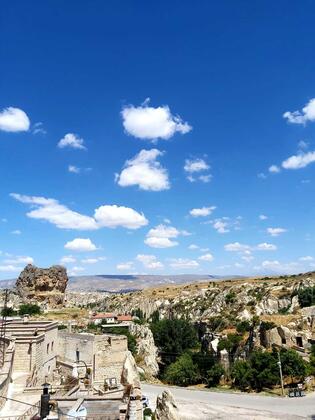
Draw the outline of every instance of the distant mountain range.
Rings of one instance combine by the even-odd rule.
[[[226,276],[204,275],[185,274],[181,275],[90,275],[70,277],[67,290],[72,291],[97,291],[120,292],[125,292],[163,285],[170,284],[183,284],[196,282],[209,281],[209,280],[218,281],[230,278],[235,278],[239,276]],[[13,288],[15,285],[16,279],[11,279],[7,280],[0,280],[0,288]]]

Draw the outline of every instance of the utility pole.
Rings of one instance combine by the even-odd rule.
[[[280,351],[278,351],[278,361],[277,363],[279,367],[280,378],[281,382],[282,396],[284,396],[284,385],[283,380],[282,367],[280,355]]]

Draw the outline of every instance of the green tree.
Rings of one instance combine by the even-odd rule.
[[[237,332],[240,333],[244,334],[246,332],[250,331],[251,327],[251,323],[249,321],[245,320],[240,322],[236,325]]]
[[[24,304],[20,305],[19,310],[19,315],[23,316],[24,315],[37,315],[41,313],[41,309],[40,308],[37,304],[32,304],[26,303],[28,304]]]
[[[285,350],[287,349],[281,349],[280,354],[283,376],[291,376],[291,378],[304,378],[306,374],[306,365],[304,361],[300,355],[295,351],[291,349]]]
[[[198,383],[199,377],[198,367],[195,363],[194,365],[191,355],[186,353],[181,356],[173,363],[168,366],[164,375],[164,380],[169,383],[180,386],[186,386]]]
[[[250,357],[250,365],[253,371],[252,374],[252,388],[260,392],[265,387],[269,388],[279,383],[279,369],[276,357],[274,357],[274,354],[267,352],[262,352],[261,350],[257,350],[252,353]]]
[[[177,355],[182,354],[187,350],[195,348],[198,344],[198,337],[196,331],[191,323],[184,319],[164,319],[150,325],[154,338],[155,344],[158,346],[162,353],[162,359],[165,364],[169,364]]]
[[[207,375],[207,385],[210,387],[217,386],[219,383],[222,376],[224,375],[225,371],[223,367],[219,363],[215,363],[212,367],[212,368],[208,370]]]

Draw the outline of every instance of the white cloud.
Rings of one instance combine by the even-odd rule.
[[[310,121],[310,122],[315,121],[315,98],[313,98],[302,108],[302,112],[300,111],[296,111],[292,112],[288,111],[283,114],[283,117],[289,121],[287,122],[298,124],[304,124]]]
[[[69,209],[65,206],[59,203],[57,200],[48,198],[34,196],[30,196],[13,193],[9,195],[18,201],[26,204],[30,204],[34,209],[27,213],[27,216],[31,218],[45,220],[55,225],[59,228],[64,229],[89,230],[94,230],[98,228],[96,221],[92,217],[83,215]]]
[[[249,263],[250,262],[255,258],[250,254],[248,255],[246,254],[240,257],[245,261]]]
[[[60,259],[60,263],[61,265],[65,265],[70,263],[74,263],[76,262],[76,258],[72,257],[74,256],[68,255],[70,256],[65,256]]]
[[[27,217],[45,220],[53,224],[62,229],[87,230],[94,230],[105,227],[115,228],[119,226],[131,229],[136,229],[149,224],[143,213],[139,213],[133,209],[128,207],[113,205],[105,205],[101,206],[95,210],[94,217],[86,216],[71,210],[54,199],[33,196],[29,196],[13,193],[9,195],[22,203],[30,204],[34,209],[27,213]]]
[[[261,172],[257,174],[257,177],[261,179],[265,179],[268,177],[262,172]]]
[[[26,113],[22,109],[12,107],[8,107],[0,111],[0,130],[8,132],[19,132],[28,131],[30,127],[30,121]]]
[[[42,122],[38,122],[34,124],[32,128],[32,133],[36,135],[36,134],[40,134],[44,135],[47,134],[47,131],[44,129],[43,124]]]
[[[208,175],[201,175],[197,178],[202,182],[205,183],[209,183],[211,181],[212,177],[212,175],[210,174],[206,174]]]
[[[70,241],[67,242],[64,246],[64,248],[72,251],[81,252],[88,252],[97,250],[97,248],[93,242],[88,238],[75,238],[74,240]]]
[[[267,220],[268,218],[269,217],[263,214],[261,214],[260,216],[259,214],[259,219],[262,220]]]
[[[204,159],[186,159],[185,162],[184,168],[185,172],[192,173],[208,170],[210,167],[205,161]]]
[[[244,266],[245,265],[237,262],[233,265],[237,268],[243,268]]]
[[[280,168],[276,165],[271,165],[268,170],[270,171],[268,172],[274,173],[278,173],[280,172]]]
[[[266,260],[261,263],[261,266],[255,267],[255,269],[262,270],[268,270],[273,271],[278,273],[285,272],[289,273],[297,269],[298,265],[299,264],[295,262],[285,263],[281,263],[277,260]]]
[[[272,236],[278,236],[283,233],[287,232],[287,229],[281,228],[267,228],[267,232]]]
[[[0,265],[0,272],[19,272],[23,270],[23,267],[21,267],[10,265]]]
[[[190,269],[194,268],[199,267],[199,263],[197,261],[188,259],[178,258],[172,258],[174,259],[170,259],[170,267],[177,269]]]
[[[101,261],[107,260],[106,259],[106,257],[98,257],[94,258],[86,258],[81,260],[81,263],[86,264],[95,264]]]
[[[174,227],[161,224],[153,228],[151,228],[147,234],[144,242],[149,246],[155,248],[167,248],[172,247],[178,245],[178,242],[171,239],[176,238],[182,233]]]
[[[137,229],[148,224],[148,221],[145,217],[143,213],[139,213],[133,209],[128,207],[113,205],[103,205],[95,210],[94,217],[99,227],[104,227],[115,228],[121,226],[130,229]]]
[[[17,256],[9,259],[5,259],[4,262],[6,264],[14,264],[12,265],[21,264],[32,264],[34,263],[34,259],[32,257],[28,256]]]
[[[133,262],[123,262],[125,263],[120,263],[116,265],[116,269],[122,271],[128,271],[133,269]]]
[[[204,217],[209,215],[217,208],[214,206],[210,206],[212,207],[193,208],[195,209],[190,210],[190,215],[194,217]]]
[[[282,167],[285,169],[298,169],[303,168],[307,166],[311,163],[315,162],[315,151],[311,151],[313,152],[302,153],[295,155],[292,156],[282,162]]]
[[[164,267],[164,265],[159,261],[158,261],[156,256],[152,255],[138,254],[136,258],[137,261],[141,262],[144,266],[145,268],[150,269],[160,269]]]
[[[309,256],[303,256],[305,257],[300,257],[299,260],[302,261],[312,261],[315,259],[313,257]]]
[[[17,229],[12,231],[11,230],[11,234],[17,235],[21,235],[22,234],[21,230]]]
[[[191,250],[195,250],[199,249],[199,246],[195,245],[196,244],[192,244],[190,245],[189,245],[188,249]]]
[[[249,250],[250,250],[250,246],[245,244],[242,244],[238,242],[233,242],[235,243],[230,243],[225,245],[224,248],[226,251],[235,252],[243,252]]]
[[[221,234],[230,232],[230,230],[228,228],[228,222],[221,220],[223,219],[218,219],[213,222],[213,228],[218,231],[217,232]]]
[[[85,268],[80,266],[75,266],[71,268],[69,272],[70,277],[71,276],[74,276],[81,272],[85,270]]]
[[[256,249],[258,250],[265,251],[273,251],[277,250],[277,249],[276,245],[268,243],[264,242],[266,243],[261,243],[257,245]]]
[[[199,260],[204,261],[210,262],[213,261],[214,257],[209,253],[202,255],[199,257],[198,258]]]
[[[57,146],[60,148],[67,148],[80,149],[85,150],[86,148],[84,145],[84,140],[76,135],[76,134],[71,133],[67,133],[58,143]]]
[[[75,166],[76,165],[68,165],[68,172],[72,173],[79,174],[81,170],[80,168]]]
[[[167,170],[161,166],[161,165],[156,159],[164,154],[155,148],[150,150],[142,150],[133,158],[125,163],[124,168],[120,174],[116,174],[116,180],[118,184],[123,187],[135,185],[138,185],[140,189],[144,190],[159,191],[169,189],[170,187]]]
[[[172,137],[177,132],[184,134],[188,133],[192,128],[188,123],[183,121],[179,116],[172,115],[168,106],[152,107],[148,106],[148,100],[145,103],[138,107],[131,105],[124,107],[121,113],[123,121],[123,125],[126,132],[131,135],[138,138],[143,139],[153,140],[161,138],[166,140]]]

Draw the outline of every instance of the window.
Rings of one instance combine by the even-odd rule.
[[[52,341],[51,346],[51,351],[53,351],[54,347],[54,341]]]
[[[281,338],[281,341],[284,346],[286,343],[286,338],[282,337],[284,338]]]
[[[47,345],[47,355],[49,352],[49,342]]]
[[[297,346],[302,347],[303,347],[303,341],[301,336],[297,336],[296,338],[296,342]]]
[[[76,361],[79,362],[80,358],[80,353],[78,349],[76,349]]]

